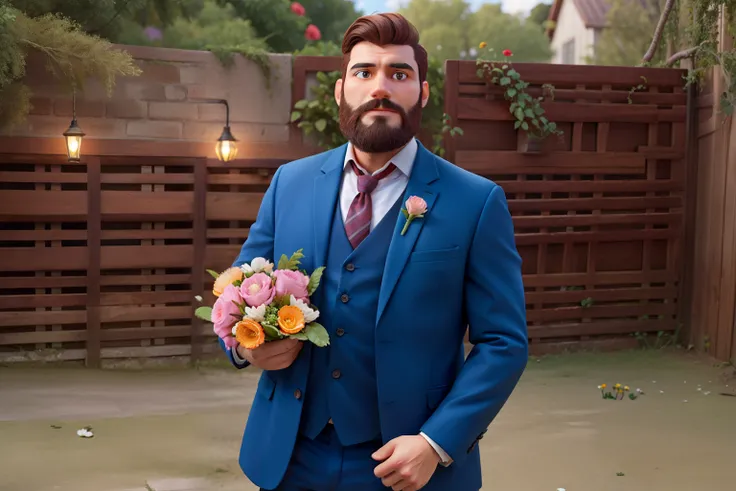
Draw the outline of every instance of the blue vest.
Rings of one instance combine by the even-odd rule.
[[[331,418],[341,444],[348,446],[377,439],[381,437],[375,367],[374,337],[379,293],[386,259],[401,205],[401,197],[355,251],[347,238],[339,205],[334,214],[326,266],[315,303],[320,309],[319,322],[328,330],[331,342],[326,348],[312,348],[311,362],[300,427],[302,434],[313,439],[320,433]]]

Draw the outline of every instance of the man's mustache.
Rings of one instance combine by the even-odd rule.
[[[358,107],[354,112],[356,118],[361,116],[365,113],[377,109],[386,109],[395,111],[405,118],[406,116],[405,112],[402,107],[397,104],[386,98],[380,99],[374,99]]]

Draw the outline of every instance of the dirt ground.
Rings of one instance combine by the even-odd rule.
[[[532,359],[518,388],[481,443],[485,490],[514,491],[609,491],[700,491],[733,489],[736,472],[736,397],[725,397],[719,392],[733,392],[736,382],[723,377],[725,369],[699,357],[679,352],[636,351],[607,354],[571,354]],[[217,364],[197,369],[98,370],[64,367],[0,367],[0,491],[114,491],[144,488],[146,481],[158,478],[207,478],[207,490],[248,491],[257,489],[240,473],[236,455],[259,373]],[[639,400],[604,401],[596,386],[619,383],[645,390]],[[95,435],[91,440],[77,437],[76,430],[90,425]]]

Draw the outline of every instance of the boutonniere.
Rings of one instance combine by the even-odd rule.
[[[425,200],[417,196],[410,196],[405,203],[405,208],[402,208],[402,212],[406,218],[406,222],[402,230],[401,235],[405,234],[411,222],[417,218],[423,218],[427,210],[427,205]]]

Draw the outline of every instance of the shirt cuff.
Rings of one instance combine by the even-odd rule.
[[[236,364],[241,365],[248,363],[245,359],[241,358],[237,350],[237,346],[233,346],[230,351],[231,351],[232,357]]]
[[[441,459],[440,464],[444,466],[449,466],[452,462],[451,458],[441,447],[428,436],[424,432],[419,433],[424,437],[433,448],[437,452]]]

